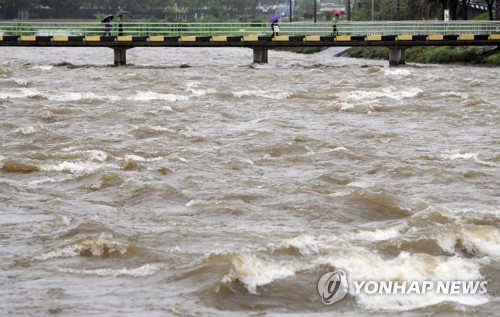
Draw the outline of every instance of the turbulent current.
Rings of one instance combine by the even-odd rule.
[[[311,56],[270,50],[268,64],[252,64],[252,50],[243,48],[169,49],[135,48],[127,51],[128,67],[112,67],[113,51],[105,48],[0,48],[0,139],[0,316],[283,316],[287,315],[342,316],[497,316],[500,308],[500,69],[462,66],[411,65],[389,69],[387,61],[372,61],[333,57],[329,50]],[[487,281],[487,293],[426,294],[382,294],[356,293],[352,281]],[[345,298],[331,306],[323,304],[317,285],[323,273],[344,270],[351,285]]]

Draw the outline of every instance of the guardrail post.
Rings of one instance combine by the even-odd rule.
[[[256,63],[268,63],[268,49],[263,47],[259,47],[257,48],[253,48],[253,62]]]

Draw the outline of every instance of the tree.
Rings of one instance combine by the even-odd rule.
[[[467,9],[470,4],[470,0],[461,0],[462,6],[462,16],[463,20],[467,20],[468,18]]]
[[[493,13],[493,5],[495,1],[496,0],[485,0],[487,7],[488,12],[489,20],[494,20]]]
[[[38,0],[3,0],[2,7],[5,13],[5,19],[12,19],[17,18],[23,20],[29,18],[29,12],[33,12],[35,8],[38,4]]]
[[[315,8],[315,0],[297,0],[297,6],[296,10],[303,18],[307,20],[315,18],[314,12]]]

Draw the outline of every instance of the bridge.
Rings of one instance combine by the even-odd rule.
[[[380,46],[389,48],[389,62],[391,66],[405,64],[405,49],[414,46],[500,46],[500,21],[380,21],[360,22],[347,21],[337,23],[338,34],[332,34],[332,24],[328,22],[306,22],[280,23],[280,33],[273,36],[269,23],[151,23],[129,22],[125,23],[120,31],[115,24],[110,36],[104,36],[104,24],[90,22],[0,22],[0,46],[45,47],[106,47],[114,50],[114,65],[126,65],[126,50],[136,47],[244,47],[253,49],[253,62],[258,63],[268,63],[268,49],[283,47],[330,47],[334,46],[353,47],[361,47]]]

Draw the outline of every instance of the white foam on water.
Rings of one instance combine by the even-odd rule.
[[[56,268],[57,271],[63,273],[67,273],[79,275],[91,275],[107,277],[129,276],[134,277],[143,277],[153,275],[160,271],[162,268],[162,266],[153,264],[146,264],[136,268],[129,268],[113,269],[109,268],[97,269],[82,269],[62,268],[60,267]]]
[[[341,146],[337,147],[331,150],[331,151],[338,152],[342,152],[351,153],[351,151],[345,147],[344,146]]]
[[[462,99],[466,99],[470,98],[470,95],[466,93],[457,92],[453,91],[449,91],[445,92],[442,92],[439,94],[443,97],[458,98]]]
[[[20,78],[11,78],[7,81],[13,82],[20,86],[27,87],[30,82],[29,80]]]
[[[500,229],[494,226],[482,225],[464,225],[457,228],[455,227],[447,229],[442,229],[435,237],[438,244],[443,250],[452,254],[456,252],[457,241],[460,241],[461,245],[469,252],[473,254],[477,254],[498,260],[500,260]]]
[[[386,228],[378,228],[374,230],[361,230],[357,232],[350,235],[350,239],[357,239],[369,241],[384,241],[392,239],[401,236],[401,229],[404,227],[400,225],[401,226],[394,226]]]
[[[67,172],[80,175],[85,174],[92,173],[99,169],[104,165],[91,162],[85,161],[87,162],[73,162],[65,161],[61,163],[51,164],[41,164],[40,169],[44,171],[56,171]]]
[[[202,96],[208,94],[213,94],[217,92],[216,90],[211,88],[205,89],[199,89],[198,87],[200,83],[198,82],[188,82],[186,85],[186,91],[187,91],[197,96]]]
[[[48,100],[57,101],[75,101],[90,100],[88,101],[95,100],[108,100],[111,98],[98,95],[92,92],[66,92],[61,94],[47,93],[43,93],[42,96],[47,98]]]
[[[444,81],[445,79],[444,77],[435,75],[428,75],[425,79],[426,81],[430,81],[437,82]]]
[[[342,191],[335,192],[330,194],[329,196],[334,197],[345,197],[350,195],[354,192],[351,190],[340,190]]]
[[[321,241],[317,240],[314,236],[310,235],[301,235],[293,238],[286,239],[281,242],[277,244],[268,244],[268,248],[274,252],[275,251],[281,249],[295,248],[303,255],[309,255],[318,254],[323,247],[327,246]]]
[[[441,158],[447,160],[456,160],[460,159],[465,160],[472,160],[475,162],[479,164],[490,166],[494,166],[495,167],[500,165],[495,163],[481,160],[478,156],[480,154],[476,153],[461,153],[461,150],[445,150],[440,155]]]
[[[124,158],[125,160],[141,162],[153,162],[157,161],[162,160],[162,157],[146,158],[145,158],[141,156],[131,154],[127,154]]]
[[[197,206],[205,206],[216,205],[220,204],[220,201],[218,200],[208,200],[198,199],[194,199],[185,204],[186,207]]]
[[[107,159],[108,155],[107,153],[101,150],[91,150],[87,151],[84,151],[84,153],[89,154],[89,158],[94,161],[98,161],[103,162]]]
[[[485,83],[485,81],[477,79],[474,79],[470,81],[468,85],[470,86],[468,87],[478,87]]]
[[[393,77],[395,76],[399,76],[403,77],[411,75],[411,71],[407,69],[394,69],[384,68],[384,75]]]
[[[31,69],[37,69],[45,71],[49,71],[53,69],[54,67],[50,65],[39,65],[31,67]]]
[[[79,150],[75,150],[78,148],[74,147],[69,147],[71,148],[67,148],[61,149],[61,152],[63,152],[66,154],[74,154],[82,156],[87,158],[93,161],[103,162],[107,160],[108,156],[108,155],[105,151],[99,150],[84,150],[86,151]]]
[[[156,92],[148,91],[138,91],[135,96],[132,96],[127,98],[128,100],[141,101],[159,100],[170,101],[187,100],[190,98],[186,96],[185,96],[170,94],[161,94]]]
[[[71,222],[72,219],[70,217],[63,215],[57,218],[55,222],[56,222],[56,224],[63,226],[69,226]]]
[[[354,109],[354,105],[352,104],[342,102],[341,105],[341,109],[342,111],[346,111]]]
[[[233,96],[238,97],[236,98],[249,97],[262,97],[266,98],[271,99],[281,100],[289,98],[292,94],[292,93],[280,90],[245,90],[241,91],[233,91]]]
[[[53,178],[44,178],[42,179],[31,181],[28,183],[29,185],[34,186],[50,183],[54,183],[64,181],[69,179],[70,178],[65,178],[61,180],[57,180]]]
[[[77,177],[87,175],[95,172],[104,168],[121,169],[118,165],[113,164],[109,164],[99,163],[92,161],[79,161],[75,162],[69,161],[64,161],[59,163],[45,163],[38,166],[40,170],[45,171],[50,171],[65,172],[70,173]]]
[[[264,260],[248,254],[237,254],[232,257],[230,272],[222,278],[221,283],[227,284],[236,281],[240,281],[251,294],[257,294],[257,288],[268,284],[274,281],[287,278],[295,275],[296,268],[288,264],[275,262],[270,260]]]
[[[479,263],[473,259],[469,259],[457,257],[433,256],[421,253],[412,254],[405,252],[400,253],[397,257],[388,259],[382,257],[378,254],[359,247],[344,246],[327,257],[319,257],[314,261],[315,265],[329,265],[337,269],[344,269],[347,273],[349,284],[349,293],[355,297],[357,303],[367,309],[386,310],[409,310],[434,305],[445,302],[453,302],[465,305],[480,305],[490,301],[490,297],[485,294],[438,294],[434,292],[427,292],[423,294],[367,294],[363,292],[356,294],[353,281],[407,281],[408,284],[414,281],[477,281],[482,280]]]
[[[36,129],[32,126],[28,126],[28,127],[17,128],[14,132],[16,133],[20,133],[24,135],[29,135],[34,134],[36,133]]]
[[[144,126],[136,126],[132,129],[135,130],[147,130],[153,132],[164,132],[175,133],[177,132],[169,128],[166,128],[162,126],[156,126],[146,125]]]
[[[364,189],[370,188],[374,186],[375,186],[375,184],[371,182],[365,181],[354,181],[349,183],[345,186],[354,187],[356,187]]]
[[[355,90],[345,91],[338,94],[339,103],[342,111],[351,110],[358,105],[365,106],[379,103],[381,99],[386,98],[400,101],[402,100],[415,98],[419,96],[423,93],[423,89],[412,87],[407,87],[402,89],[398,89],[393,87],[382,87],[369,90]]]
[[[381,98],[388,98],[398,100],[413,98],[417,97],[424,92],[419,88],[411,87],[406,87],[402,89],[397,89],[394,87],[383,87],[371,90],[358,90],[343,92],[339,93],[339,99],[348,104],[355,102],[377,101]]]
[[[32,98],[37,97],[42,95],[37,89],[31,88],[23,88],[19,89],[9,90],[8,89],[0,91],[0,99],[8,99],[27,98]]]
[[[179,135],[181,135],[187,138],[205,138],[206,136],[196,131],[192,128],[188,126],[187,127],[179,132]]]
[[[101,96],[91,92],[59,92],[55,93],[51,92],[42,92],[36,89],[32,88],[20,88],[20,89],[0,91],[0,99],[34,98],[38,97],[47,99],[47,100],[64,102],[65,101],[99,100],[106,101],[104,100],[115,101],[122,99],[111,95]]]
[[[246,163],[250,165],[254,165],[255,164],[252,160],[248,159],[240,159],[240,162]]]
[[[92,75],[91,74],[90,79],[95,80],[100,80],[107,79],[108,77],[97,75]]]
[[[163,106],[161,109],[161,111],[170,112],[174,112],[174,110],[169,106]]]
[[[479,251],[480,253],[488,256],[497,260],[500,260],[500,230],[498,227],[483,225],[471,225],[463,227],[463,239],[465,247],[470,249]]]
[[[93,256],[99,256],[105,253],[119,253],[123,255],[127,252],[129,245],[120,242],[114,241],[112,235],[102,233],[99,236],[86,238],[70,245],[58,248],[48,252],[46,252],[32,258],[32,261],[45,261],[57,258],[64,258],[78,256],[83,253],[92,255]]]

